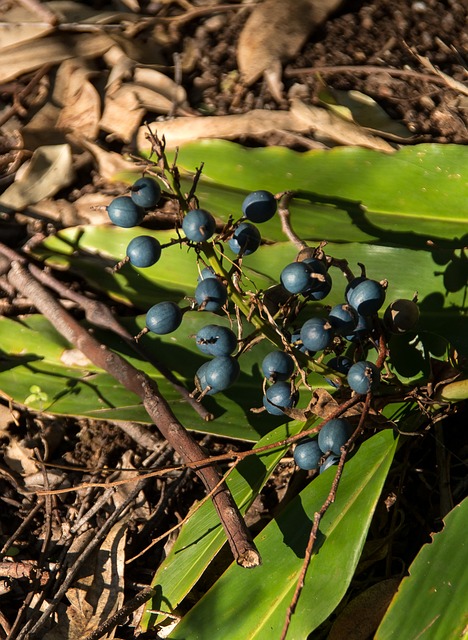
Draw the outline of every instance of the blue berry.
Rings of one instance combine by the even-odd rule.
[[[295,366],[294,361],[290,355],[282,351],[273,351],[266,355],[262,362],[262,371],[264,376],[268,379],[274,381],[283,381],[288,379],[294,371]]]
[[[224,284],[216,278],[206,278],[198,283],[195,292],[195,298],[198,305],[205,311],[218,311],[227,303],[227,290]]]
[[[319,469],[319,461],[323,454],[319,447],[316,439],[307,438],[304,441],[300,441],[296,446],[293,454],[295,463],[300,469],[307,470]]]
[[[197,242],[202,242],[208,240],[214,233],[216,226],[215,220],[211,213],[203,209],[195,209],[188,212],[185,216],[182,223],[182,228],[186,236],[190,241]]]
[[[215,272],[214,271],[211,267],[206,267],[201,270],[200,274],[197,279],[198,282],[205,279],[210,278],[215,278],[217,277]]]
[[[375,315],[382,305],[385,299],[385,288],[377,281],[366,278],[354,284],[355,280],[350,283],[346,296],[348,303],[357,311],[359,315]]]
[[[259,190],[251,193],[245,198],[242,205],[242,209],[244,216],[254,223],[261,223],[270,220],[275,214],[277,207],[277,203],[274,195],[267,191],[263,190]]]
[[[337,356],[332,358],[326,363],[328,367],[340,373],[347,374],[349,370],[353,363],[351,359],[345,356]]]
[[[358,319],[358,314],[350,305],[344,304],[334,306],[330,311],[328,318],[336,334],[340,335],[349,334],[353,332],[357,325]]]
[[[281,408],[290,408],[294,407],[297,401],[297,394],[293,391],[292,393],[290,384],[282,381],[275,383],[268,388],[263,398],[263,404],[268,413],[278,416],[285,414]]]
[[[329,368],[333,370],[343,374],[347,374],[349,370],[353,363],[353,361],[345,356],[338,356],[333,358],[332,358],[326,363]],[[340,381],[334,380],[329,377],[325,377],[326,381],[332,386],[338,389],[341,385]]]
[[[292,334],[290,344],[297,349],[309,357],[313,357],[315,355],[315,351],[309,351],[303,344],[301,339],[300,330],[297,330]]]
[[[331,325],[327,319],[314,317],[306,321],[300,331],[300,337],[305,348],[310,351],[320,351],[328,347],[331,343],[333,339],[333,330]]]
[[[132,239],[127,247],[126,253],[132,265],[139,268],[145,268],[154,265],[159,259],[161,255],[161,247],[158,240],[150,236],[139,236]]]
[[[304,262],[294,262],[287,265],[283,269],[280,275],[280,279],[281,283],[286,290],[293,294],[303,293],[311,284],[310,278],[311,276],[311,272],[306,263]]]
[[[153,178],[147,177],[142,177],[133,184],[131,188],[131,197],[134,203],[139,206],[145,208],[154,208],[158,203],[161,196],[161,189],[158,183]]]
[[[317,278],[311,278],[312,285],[302,293],[306,296],[311,300],[316,301],[320,301],[324,299],[330,292],[332,287],[332,280],[330,274],[327,272],[324,276],[325,280],[322,281]]]
[[[325,264],[320,260],[316,258],[305,258],[302,262],[306,264],[312,274],[320,274],[325,275],[327,272],[327,268]]]
[[[380,374],[379,370],[374,363],[367,361],[360,361],[352,365],[347,374],[347,380],[349,385],[352,390],[359,394],[366,394],[370,391],[374,391],[378,386],[380,382]]]
[[[345,336],[346,339],[353,342],[359,341],[363,341],[367,339],[372,329],[372,321],[371,317],[358,315],[357,318],[357,324],[351,333]]]
[[[320,469],[320,475],[330,467],[338,464],[340,460],[340,456],[332,455],[330,455],[321,466]]]
[[[194,381],[196,387],[199,392],[205,395],[214,395],[219,390],[212,387],[208,390],[208,384],[206,380],[206,372],[210,363],[211,362],[206,362],[200,366],[195,375]]]
[[[341,418],[332,419],[323,426],[318,435],[318,446],[323,453],[327,453],[329,451],[336,455],[341,455],[341,448],[348,440],[352,432],[352,427],[348,420]]]
[[[200,351],[208,355],[215,356],[227,356],[232,354],[235,350],[237,346],[237,338],[233,331],[226,327],[212,324],[201,327],[196,336],[196,343]]]
[[[165,301],[153,305],[148,311],[146,315],[146,327],[152,332],[159,335],[167,334],[176,330],[180,325],[182,321],[183,313],[179,306],[175,303],[171,301]]]
[[[118,196],[111,201],[107,208],[107,212],[110,219],[116,226],[127,228],[135,227],[140,224],[143,219],[145,214],[144,210],[140,207],[128,196]]]
[[[261,241],[261,236],[259,230],[254,225],[247,223],[241,223],[235,230],[233,235],[229,241],[229,248],[237,255],[248,255],[256,251],[260,245]]]
[[[240,372],[239,362],[234,358],[230,356],[219,356],[214,358],[208,364],[205,371],[205,377],[207,385],[218,391],[223,391],[232,385],[236,380]]]

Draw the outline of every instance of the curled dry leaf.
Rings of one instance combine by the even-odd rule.
[[[18,45],[1,51],[2,61],[0,68],[0,83],[5,83],[31,71],[35,70],[45,65],[53,65],[58,64],[65,60],[76,57],[91,58],[102,56],[113,44],[113,40],[105,34],[98,33],[80,34],[51,35]]]
[[[296,117],[298,122],[302,121],[304,125],[308,124],[310,132],[314,132],[317,137],[325,138],[341,145],[355,146],[359,146],[389,153],[396,151],[391,145],[379,137],[369,134],[360,126],[352,122],[347,122],[337,115],[319,107],[308,105],[297,99],[292,101],[291,107],[291,111]]]
[[[73,133],[74,137],[95,139],[99,132],[99,121],[101,113],[100,95],[89,79],[95,72],[88,68],[81,59],[65,60],[58,69],[54,91],[54,98],[62,107],[56,125],[57,129],[68,130]]]
[[[138,166],[135,162],[127,160],[118,153],[105,150],[97,144],[89,141],[82,141],[83,147],[87,149],[93,156],[98,165],[99,176],[104,180],[113,180],[115,175],[124,172],[134,172]],[[99,194],[91,194],[95,201],[91,204],[101,204],[97,201],[99,198]],[[93,212],[93,223],[97,223],[94,217],[98,215],[98,212]],[[84,202],[84,195],[79,202]],[[105,220],[109,220],[106,213]],[[106,200],[106,205],[109,203]]]
[[[237,57],[238,66],[245,84],[249,85],[256,81],[265,72],[275,99],[281,99],[281,88],[280,76],[282,63],[297,55],[311,32],[326,19],[328,15],[342,4],[343,0],[265,0],[256,7],[249,17],[240,35],[238,44]]]
[[[25,169],[18,178],[0,197],[0,205],[15,210],[22,210],[31,204],[36,203],[47,197],[54,195],[61,189],[71,184],[75,176],[70,145],[66,144],[44,146],[37,149]]]
[[[318,139],[325,138],[339,144],[360,146],[387,152],[393,152],[394,148],[383,140],[368,133],[357,124],[348,122],[322,108],[309,106],[295,98],[289,111],[254,110],[241,115],[186,117],[177,118],[172,121],[152,123],[151,128],[160,136],[165,135],[168,148],[174,148],[188,142],[206,138],[234,139],[245,136],[262,136],[270,132],[287,131],[304,134],[313,133]],[[140,150],[148,149],[147,128],[142,126],[138,131],[137,144]]]
[[[233,139],[247,135],[257,136],[266,134],[271,131],[286,130],[296,130],[296,119],[287,111],[272,111],[259,109],[238,115],[217,116],[181,117],[169,121],[152,123],[151,128],[160,137],[165,136],[168,148],[172,149],[185,143],[196,140],[208,138]],[[146,138],[149,130],[144,126],[138,130],[137,145],[140,150],[148,149],[149,144]],[[310,127],[303,126],[302,130],[306,132]]]
[[[59,607],[57,614],[57,624],[43,636],[44,640],[57,640],[61,638],[71,640],[82,640],[83,636],[90,634],[119,610],[123,606],[124,596],[125,547],[128,523],[124,521],[115,524],[110,531],[99,549],[93,552],[83,565],[74,582],[66,594],[69,605]],[[69,557],[74,558],[80,551],[86,547],[92,537],[87,533],[78,537],[70,547]],[[102,636],[104,638],[113,638],[115,634],[115,628]]]

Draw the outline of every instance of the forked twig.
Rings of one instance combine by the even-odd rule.
[[[358,426],[346,443],[341,449],[341,454],[335,477],[328,495],[321,507],[319,511],[314,514],[314,519],[305,553],[304,559],[294,593],[286,613],[285,621],[280,638],[280,640],[285,640],[288,632],[289,627],[301,593],[303,588],[307,571],[309,567],[317,536],[320,523],[324,515],[330,506],[335,500],[337,491],[341,478],[346,458],[349,450],[352,445],[362,433],[364,422],[369,410],[372,394],[368,393],[365,401],[364,408],[361,414]]]

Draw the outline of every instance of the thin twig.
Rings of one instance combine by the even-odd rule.
[[[51,323],[58,332],[83,353],[97,366],[105,370],[126,388],[140,397],[147,412],[164,437],[186,462],[193,463],[205,458],[204,452],[178,420],[167,402],[161,395],[155,382],[148,376],[134,367],[117,353],[111,351],[101,344],[82,327],[32,275],[25,267],[17,262],[13,262],[8,276],[9,280],[19,292],[34,301],[36,307]],[[241,566],[252,567],[260,564],[260,557],[251,536],[227,487],[223,484],[213,496],[213,502],[224,528],[235,559]],[[212,466],[207,466],[196,471],[209,492],[218,485],[220,477],[219,471]]]
[[[369,410],[372,395],[370,392],[366,397],[364,408],[360,417],[358,426],[346,443],[341,449],[341,454],[335,477],[328,495],[320,510],[314,514],[314,520],[307,546],[304,559],[293,596],[287,610],[285,622],[281,633],[280,640],[285,640],[288,632],[292,616],[295,610],[304,585],[306,574],[309,567],[320,523],[324,515],[332,503],[334,502],[348,452],[350,448],[362,432],[364,423]]]

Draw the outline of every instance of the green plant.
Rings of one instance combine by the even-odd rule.
[[[282,242],[275,215],[262,226],[263,243],[250,255],[239,246],[234,259],[223,251],[240,225],[230,219],[235,200],[240,208],[245,194],[232,181],[239,179],[243,190],[251,188],[256,162],[262,154],[251,154],[255,165],[245,172],[228,171],[222,198],[210,182],[218,169],[208,169],[208,181],[198,181],[196,195],[223,219],[212,239],[196,247],[187,243],[188,252],[164,250],[165,268],[131,281],[132,275],[100,273],[96,279],[96,261],[119,259],[130,239],[142,230],[82,228],[77,233],[69,229],[48,240],[36,254],[50,264],[68,265],[121,303],[146,309],[156,300],[171,301],[179,308],[180,299],[195,292],[197,276],[208,268],[209,279],[226,287],[225,310],[206,311],[209,294],[196,301],[203,313],[184,308],[184,321],[167,342],[148,333],[140,343],[148,356],[155,352],[169,363],[187,385],[196,373],[200,355],[193,337],[209,319],[214,324],[236,322],[241,337],[236,361],[242,370],[234,386],[213,398],[206,378],[211,360],[198,369],[199,389],[216,416],[223,415],[222,426],[199,419],[183,405],[174,402],[180,421],[195,428],[255,442],[250,451],[225,454],[235,467],[225,482],[244,514],[292,444],[316,432],[331,419],[346,415],[356,428],[337,459],[329,456],[320,469],[336,463],[336,469],[308,483],[262,531],[256,542],[264,564],[249,572],[233,563],[178,624],[171,637],[223,637],[235,627],[236,638],[280,637],[287,617],[289,637],[303,638],[319,629],[342,600],[358,568],[373,515],[382,504],[380,496],[399,443],[404,450],[411,438],[396,433],[429,431],[433,421],[454,413],[454,403],[443,398],[457,385],[453,398],[464,399],[463,358],[467,345],[461,328],[463,288],[452,290],[438,307],[430,296],[446,294],[445,279],[434,275],[430,248],[422,252],[420,239],[404,234],[397,238],[376,228],[375,222],[395,215],[393,200],[375,188],[376,174],[366,190],[366,176],[359,176],[368,207],[374,214],[368,222],[359,217],[357,181],[343,187],[343,163],[372,162],[377,176],[388,173],[388,159],[363,153],[331,153],[336,164],[325,184],[335,196],[325,203],[299,190],[287,203],[279,193],[281,215],[291,207],[294,224],[286,225],[290,242]],[[326,310],[311,293],[287,295],[277,286],[281,270],[305,249],[317,254],[313,259],[327,259],[328,293],[331,306],[344,299],[340,278],[353,279],[348,264],[364,263],[369,273],[389,276],[388,297],[409,299],[416,288],[410,274],[418,273],[421,319],[416,332],[392,335],[375,311],[354,343],[334,333],[324,356],[302,352],[296,328]],[[226,539],[213,506],[208,501],[195,510],[182,529],[176,544],[155,574],[153,597],[140,625],[145,629],[164,624],[208,567]],[[73,397],[47,375],[76,377],[76,387],[82,389],[82,371],[64,371],[57,354],[63,346],[42,318],[27,318],[21,326],[22,344],[44,354],[44,362],[28,366],[16,360],[0,383],[18,394],[33,373],[43,379],[48,410],[73,406]],[[284,396],[269,399],[278,416],[250,412],[262,403],[262,378],[258,366],[271,348],[291,355],[297,370],[290,383],[279,382],[266,388],[267,396],[276,385],[283,384]],[[448,212],[441,201],[437,208],[443,222],[424,211],[429,221],[420,236],[425,240],[430,230],[438,229],[438,242],[449,246],[449,263],[459,265],[463,249],[462,229],[453,218],[455,195]],[[111,393],[112,385],[97,365],[92,370],[103,398],[115,401],[95,410],[100,417],[123,416],[129,406],[131,418],[145,416],[137,399],[121,391],[117,400]],[[382,369],[383,383],[364,398],[351,395],[344,370],[330,364],[329,356],[365,363],[359,374],[368,383],[367,373]],[[185,189],[166,168],[160,170],[164,154],[158,155],[158,175],[180,208],[181,219],[192,209],[194,194],[190,185]],[[339,217],[346,210],[355,242],[342,246],[343,227],[329,221],[331,211]],[[301,161],[286,156],[292,178],[287,186],[298,190],[311,169],[301,175]],[[170,402],[175,396],[166,379],[143,361],[138,364],[159,382],[162,395]],[[410,199],[398,204],[402,229],[415,226],[403,218],[425,204]],[[20,328],[4,318],[3,348],[10,353]],[[174,232],[157,232],[161,245],[170,246]],[[92,415],[92,393],[79,397]],[[317,211],[313,231],[310,225],[309,207]],[[364,242],[377,236],[386,249]],[[197,148],[196,152],[210,157],[211,147]],[[331,160],[321,155],[318,172]],[[428,380],[437,385],[436,395],[426,385]],[[232,163],[238,161],[236,148],[231,148]],[[350,458],[347,454],[358,441],[360,445]],[[283,151],[272,151],[273,157],[286,157]],[[319,241],[326,236],[332,239],[327,246]],[[296,390],[300,389],[300,404],[296,405]]]

